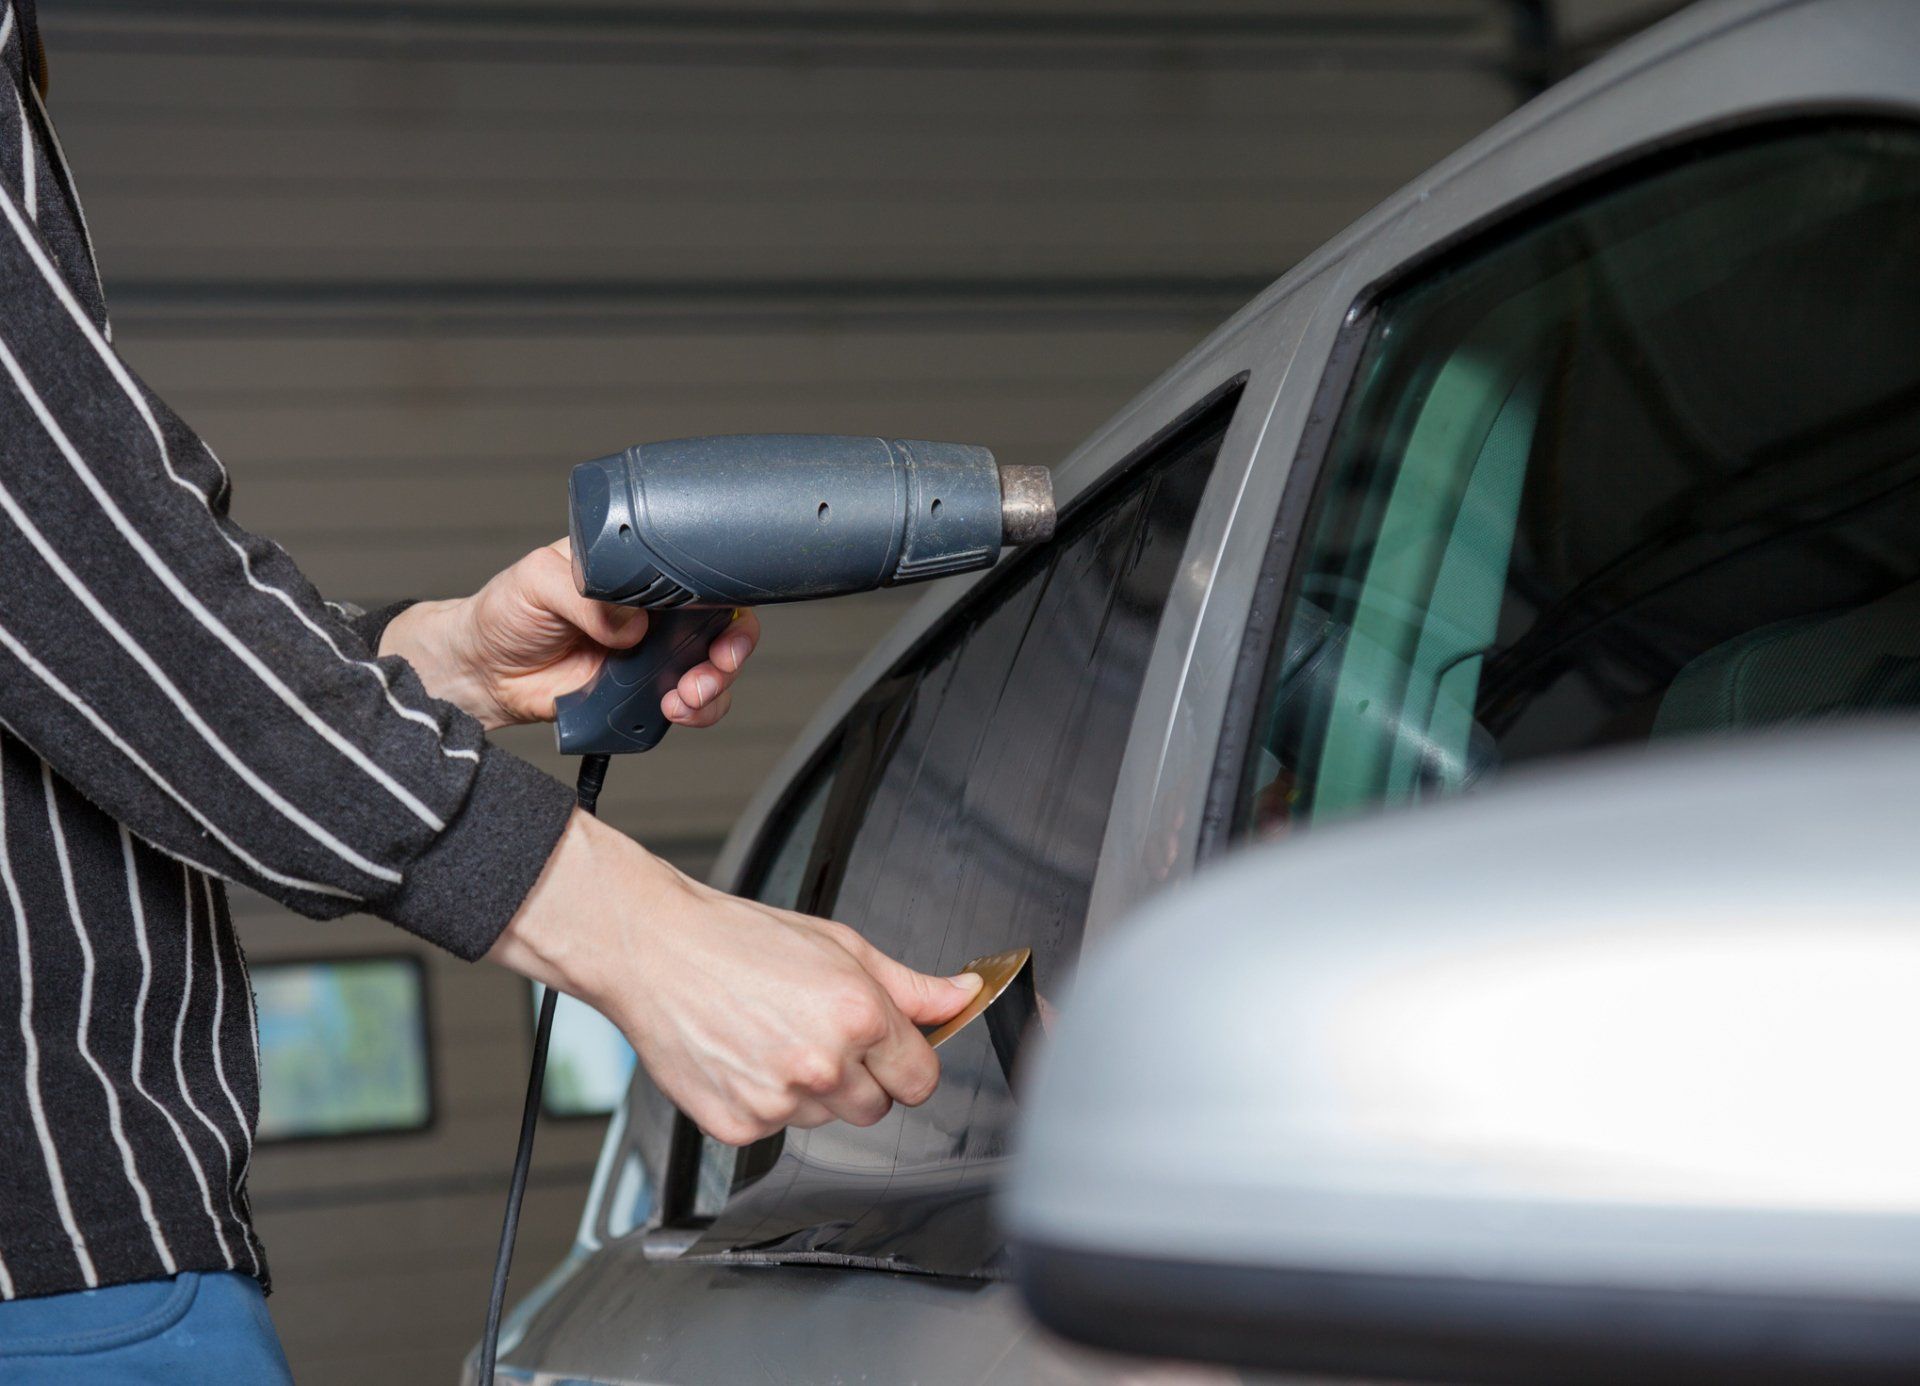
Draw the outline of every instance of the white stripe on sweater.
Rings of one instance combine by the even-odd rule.
[[[224,1135],[196,1102],[189,1087],[182,1059],[183,1037],[190,1006],[194,971],[193,958],[194,910],[193,872],[183,867],[183,887],[185,927],[184,980],[181,1003],[173,1038],[173,1055],[176,1077],[183,1097],[189,1109],[214,1138],[221,1150],[226,1173],[224,1184],[229,1213],[237,1224],[245,1225],[234,1202],[235,1179],[232,1152]],[[259,1268],[258,1256],[248,1238],[248,1248],[257,1274]]]
[[[98,1287],[98,1275],[83,1235],[75,1219],[56,1148],[48,1124],[39,1085],[39,1049],[32,1022],[33,972],[26,913],[14,875],[6,842],[6,817],[4,775],[4,743],[0,743],[0,877],[15,918],[21,995],[19,1023],[25,1049],[24,1079],[31,1115],[50,1182],[56,1209],[88,1288]]]
[[[256,590],[277,598],[299,621],[324,642],[336,657],[351,667],[367,672],[378,682],[389,706],[401,717],[429,728],[442,755],[450,759],[467,759],[478,763],[481,755],[477,749],[448,747],[444,741],[444,731],[429,713],[404,705],[396,696],[386,672],[376,663],[352,659],[344,652],[326,629],[311,619],[289,593],[258,578],[252,569],[251,560],[244,547],[230,536],[212,511],[211,500],[190,482],[174,472],[163,441],[156,427],[153,431],[169,473],[176,482],[200,499],[212,517],[216,531],[238,558],[246,581]],[[210,446],[202,440],[201,448],[225,477],[225,468]]]
[[[234,1264],[234,1255],[227,1239],[223,1221],[214,1210],[204,1169],[174,1114],[154,1097],[143,1083],[144,1014],[152,983],[152,958],[131,835],[124,825],[118,825],[130,909],[141,966],[141,978],[134,1014],[132,1081],[135,1089],[166,1121],[194,1176],[206,1214],[212,1223],[223,1255],[229,1264]]]
[[[212,511],[211,498],[175,469],[165,438],[141,390],[111,346],[109,335],[96,328],[32,233],[22,224],[4,187],[0,185],[0,207],[43,278],[139,414],[157,450],[167,476],[201,502],[222,541],[237,555],[245,580],[257,590],[275,596],[311,630],[321,637],[339,660],[376,678],[389,704],[399,715],[432,729],[443,756],[479,761],[478,751],[446,748],[440,726],[426,713],[399,703],[384,672],[376,664],[349,659],[322,627],[310,620],[290,594],[257,578],[245,549],[228,534]],[[225,482],[227,470],[204,441],[201,445]],[[57,137],[48,123],[56,154],[60,154]],[[383,780],[392,790],[399,787]]]
[[[236,1130],[243,1133],[250,1132],[250,1125],[226,1077],[223,1057],[224,1045],[222,1030],[224,1007],[226,968],[221,956],[217,911],[212,881],[203,875],[201,879],[205,898],[210,952],[213,962],[216,990],[212,1043],[215,1073],[236,1121]],[[250,1167],[251,1145],[249,1141],[237,1179],[243,1183]]]
[[[94,276],[97,290],[104,303],[104,291],[101,285],[95,248],[72,174],[57,132],[36,84],[30,78],[24,82],[28,95],[32,101],[56,158],[61,179],[81,232],[90,268]],[[106,319],[103,305],[103,322],[97,330],[110,342],[112,333],[110,320]],[[91,320],[82,315],[82,320],[92,327]],[[26,60],[23,53],[23,67]]]
[[[204,741],[245,783],[287,820],[349,864],[377,879],[398,885],[401,873],[373,862],[350,847],[287,800],[240,759],[144,649],[57,554],[5,486],[0,486],[0,509],[6,512],[55,574],[159,688]],[[0,341],[0,364],[10,372],[18,369],[11,352]]]
[[[24,199],[29,217],[37,223],[37,183],[34,147],[31,131],[27,127],[27,115],[17,87],[14,92],[21,128],[21,155]],[[0,47],[4,46],[3,40],[0,40]]]
[[[177,804],[242,864],[261,877],[293,888],[326,896],[357,900],[361,897],[333,886],[310,882],[273,870],[249,854],[177,791],[86,702],[32,655],[4,626],[0,626],[0,644],[79,713],[106,739],[159,789]]]
[[[100,1084],[107,1103],[110,1134],[120,1154],[124,1174],[135,1194],[144,1222],[167,1275],[177,1274],[176,1262],[155,1214],[150,1192],[139,1173],[137,1161],[125,1133],[117,1089],[92,1051],[89,1034],[95,972],[95,956],[78,899],[65,835],[58,809],[51,767],[41,760],[41,782],[56,859],[72,925],[81,950],[82,972],[75,1040],[80,1055]]]

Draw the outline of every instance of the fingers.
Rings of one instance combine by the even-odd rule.
[[[743,1146],[787,1128],[813,1129],[838,1120],[862,1128],[876,1124],[892,1110],[893,1100],[866,1068],[856,1063],[829,1083],[816,1083],[821,1095],[763,1094],[757,1100],[740,1100],[716,1105],[711,1113],[695,1114],[696,1123],[707,1134],[727,1145]]]
[[[718,721],[730,706],[729,687],[757,644],[760,633],[759,617],[750,610],[743,610],[709,646],[709,659],[691,668],[662,699],[662,712],[671,722],[688,727],[709,727]]]
[[[740,608],[733,620],[714,640],[709,648],[710,663],[716,671],[730,678],[738,672],[759,641],[761,630],[758,614],[749,608]]]
[[[886,1036],[865,1055],[865,1067],[875,1080],[892,1098],[909,1107],[917,1107],[926,1101],[937,1087],[940,1075],[939,1062],[932,1049],[918,1029],[896,1010]]]
[[[944,1023],[958,1013],[984,984],[981,977],[973,973],[962,973],[950,978],[921,973],[905,966],[861,939],[855,956],[882,987],[902,1014],[916,1025],[925,1026]]]
[[[765,1057],[757,1084],[743,1093],[717,1094],[710,1108],[686,1108],[703,1130],[727,1144],[745,1144],[785,1128],[813,1128],[838,1120],[862,1128],[881,1122],[896,1102],[915,1107],[926,1101],[938,1086],[940,1063],[920,1033],[869,977],[864,984],[850,980],[833,1005],[833,1030],[814,1041]]]
[[[891,1003],[888,1032],[865,1056],[866,1067],[888,1094],[905,1105],[918,1106],[930,1097],[939,1080],[939,1063],[919,1027],[940,1024],[959,1012],[985,983],[977,974],[964,973],[952,978],[923,974],[902,964],[853,935],[857,945],[849,949],[880,985]]]
[[[812,1129],[838,1120],[862,1128],[876,1124],[892,1109],[893,1099],[868,1069],[857,1062],[836,1064],[825,1062],[823,1056],[796,1062],[796,1073],[781,1090],[762,1089],[755,1095],[716,1103],[711,1110],[692,1113],[704,1132],[725,1144],[745,1145],[786,1128]]]
[[[893,1100],[865,1066],[854,1070],[847,1083],[828,1105],[839,1119],[857,1127],[869,1127],[881,1121],[892,1109]]]
[[[793,1113],[782,1125],[788,1128],[811,1129],[826,1125],[840,1118],[824,1104],[814,1099],[804,1099],[795,1106]],[[764,1133],[770,1135],[779,1127],[773,1126]]]
[[[574,584],[565,540],[536,551],[532,557],[544,561],[524,564],[531,600],[568,623],[599,645],[615,649],[631,648],[644,637],[648,624],[645,610],[595,601],[581,595]]]
[[[701,707],[689,708],[681,694],[677,691],[670,691],[663,697],[661,705],[664,716],[677,725],[693,728],[710,727],[719,721],[730,708],[731,691],[723,691],[712,701]]]
[[[858,1127],[872,1126],[885,1117],[892,1107],[893,1101],[881,1084],[865,1066],[854,1065],[835,1090],[819,1099],[819,1103],[829,1111],[832,1117]]]

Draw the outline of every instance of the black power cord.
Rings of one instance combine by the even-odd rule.
[[[502,1313],[521,1208],[528,1179],[558,992],[551,985],[544,989],[536,1030],[518,1141],[491,1286],[488,1309],[478,1365],[478,1386],[493,1386]],[[577,803],[584,812],[597,816],[597,801],[607,775],[611,757],[605,753],[583,757],[576,784]]]

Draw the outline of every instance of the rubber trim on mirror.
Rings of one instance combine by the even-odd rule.
[[[1109,1350],[1230,1364],[1249,1369],[1363,1375],[1370,1379],[1470,1382],[1485,1386],[1533,1386],[1548,1381],[1569,1386],[1694,1386],[1703,1381],[1738,1381],[1744,1386],[1854,1386],[1920,1380],[1920,1309],[1909,1303],[1493,1281],[1446,1276],[1307,1270],[1166,1260],[1030,1244],[1016,1247],[1016,1281],[1040,1324],[1074,1341]]]

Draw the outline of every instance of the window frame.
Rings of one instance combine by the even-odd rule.
[[[248,961],[248,984],[263,973],[276,968],[353,965],[371,963],[404,963],[413,973],[419,1004],[415,1020],[424,1073],[425,1113],[420,1123],[340,1132],[311,1132],[281,1135],[263,1135],[255,1124],[254,1147],[296,1147],[347,1141],[384,1140],[435,1134],[442,1120],[439,1073],[434,1043],[434,1010],[430,982],[431,971],[421,953],[404,950],[379,950],[349,953],[303,953]],[[259,1073],[262,1103],[265,1089],[265,1056],[263,1050]]]
[[[1201,867],[1245,842],[1250,794],[1258,758],[1251,753],[1260,710],[1270,705],[1278,672],[1272,646],[1299,597],[1304,541],[1313,531],[1326,497],[1327,466],[1337,432],[1349,419],[1360,366],[1385,301],[1423,278],[1482,256],[1594,199],[1660,173],[1741,148],[1827,129],[1900,126],[1920,130],[1920,118],[1906,110],[1829,109],[1749,116],[1639,144],[1543,186],[1456,231],[1417,248],[1371,279],[1349,299],[1314,390],[1312,402],[1266,541],[1229,690],[1197,838],[1195,864]]]

